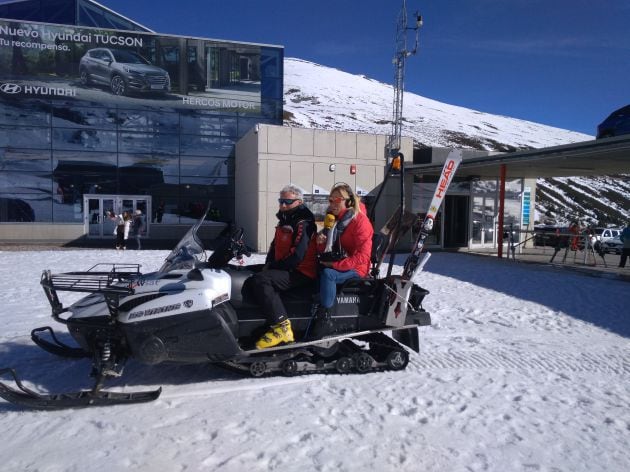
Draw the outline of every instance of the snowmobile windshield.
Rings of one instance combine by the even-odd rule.
[[[199,228],[205,219],[210,208],[210,203],[202,216],[188,231],[182,238],[167,257],[159,272],[164,273],[178,269],[194,269],[197,262],[201,262],[205,250],[203,244],[197,234]]]

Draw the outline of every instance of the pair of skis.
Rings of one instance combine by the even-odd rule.
[[[404,322],[409,305],[409,300],[413,284],[412,280],[421,270],[430,257],[430,253],[422,253],[427,238],[432,232],[436,216],[442,204],[455,173],[462,160],[462,150],[452,149],[447,157],[443,167],[435,190],[427,211],[420,226],[420,230],[410,254],[404,264],[402,275],[392,277],[390,289],[392,294],[389,304],[386,320],[386,325],[400,327]],[[414,310],[418,307],[410,307]]]
[[[454,175],[462,159],[462,150],[451,150],[444,164],[442,171],[427,212],[422,223],[411,254],[405,262],[402,279],[406,281],[412,280],[415,275],[422,269],[423,264],[420,260],[421,253],[424,247],[425,241],[433,229],[435,218],[441,206]]]

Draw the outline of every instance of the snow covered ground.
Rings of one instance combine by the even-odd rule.
[[[393,471],[630,471],[630,285],[623,281],[592,277],[563,270],[460,254],[436,253],[420,275],[420,284],[431,291],[424,304],[432,314],[433,326],[421,328],[421,353],[412,355],[406,371],[358,375],[313,375],[298,377],[244,378],[211,365],[183,366],[128,364],[122,381],[113,383],[112,390],[143,390],[164,386],[161,398],[149,404],[51,412],[29,412],[0,401],[0,469],[4,471],[217,471]],[[86,269],[98,262],[142,262],[144,272],[159,268],[167,251],[60,250],[48,251],[0,252],[0,367],[14,366],[32,389],[52,391],[73,390],[88,386],[89,361],[63,361],[35,347],[29,339],[30,329],[51,323],[49,305],[38,283],[42,268],[57,272]]]

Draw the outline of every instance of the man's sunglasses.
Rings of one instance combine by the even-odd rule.
[[[301,199],[294,199],[282,198],[278,198],[278,203],[281,205],[292,205],[292,204]]]

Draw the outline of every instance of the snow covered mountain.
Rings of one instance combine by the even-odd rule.
[[[332,68],[295,58],[286,58],[284,64],[284,124],[288,126],[385,134],[391,134],[393,87],[361,75],[354,75]],[[530,148],[539,148],[591,140],[593,136],[505,116],[495,115],[443,103],[408,92],[404,96],[403,135],[412,137],[417,147],[427,146],[454,147],[506,152]],[[630,217],[630,176],[610,177],[539,179],[539,190],[536,209],[539,221],[564,223],[570,219],[577,218],[589,224],[621,224]]]

